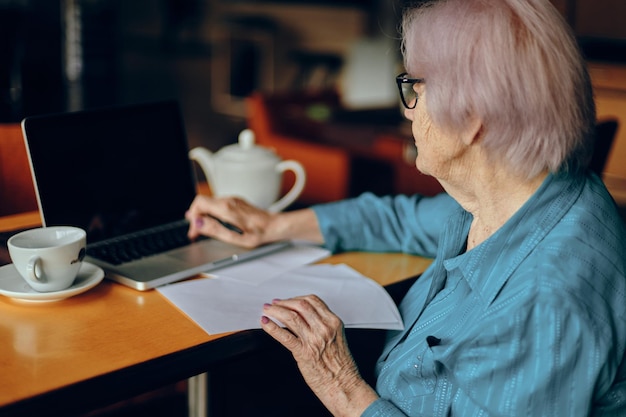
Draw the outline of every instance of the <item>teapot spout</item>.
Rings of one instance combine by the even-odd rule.
[[[211,189],[215,191],[214,183],[215,173],[215,169],[212,152],[205,148],[201,147],[196,147],[189,151],[189,158],[197,163],[200,167]]]

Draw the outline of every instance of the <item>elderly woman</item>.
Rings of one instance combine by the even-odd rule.
[[[563,19],[547,0],[433,0],[405,12],[402,29],[406,73],[397,78],[418,152],[416,169],[437,178],[447,192],[429,199],[418,196],[376,197],[368,193],[353,199],[280,214],[265,213],[239,200],[198,197],[188,212],[191,237],[204,234],[247,246],[288,238],[305,238],[334,250],[404,251],[434,257],[434,262],[410,289],[399,306],[406,330],[390,333],[378,363],[375,389],[363,380],[348,350],[341,321],[314,295],[284,300],[268,300],[261,318],[262,328],[292,352],[306,383],[335,416],[493,416],[547,416],[626,415],[626,366],[623,359],[626,341],[626,232],[613,201],[599,178],[585,169],[592,145],[595,114],[591,88],[583,60]],[[216,215],[244,229],[242,236],[226,229],[204,215]]]

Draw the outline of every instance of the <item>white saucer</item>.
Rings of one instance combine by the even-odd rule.
[[[64,290],[49,292],[38,292],[31,288],[28,284],[17,271],[12,263],[1,267],[0,268],[0,294],[20,301],[43,302],[57,301],[85,292],[101,282],[104,277],[104,273],[102,269],[97,266],[84,261],[72,286]]]

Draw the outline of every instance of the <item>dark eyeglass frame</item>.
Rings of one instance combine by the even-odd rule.
[[[426,79],[420,78],[409,78],[407,73],[402,73],[396,77],[396,82],[403,105],[408,109],[414,109],[417,104],[417,95],[411,106],[408,104],[404,95],[403,85],[410,84],[411,90],[415,84],[424,83]]]

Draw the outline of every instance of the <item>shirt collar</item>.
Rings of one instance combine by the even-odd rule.
[[[462,210],[461,217],[455,216],[455,221],[448,224],[444,237],[454,241],[442,242],[443,246],[451,249],[444,258],[444,266],[448,272],[458,269],[468,284],[484,301],[486,306],[491,304],[504,285],[521,263],[537,246],[542,239],[549,233],[576,201],[582,190],[585,181],[573,180],[570,176],[549,174],[539,188],[523,206],[494,234],[475,248],[459,255],[463,247],[458,242],[465,244],[472,218],[471,214]]]

